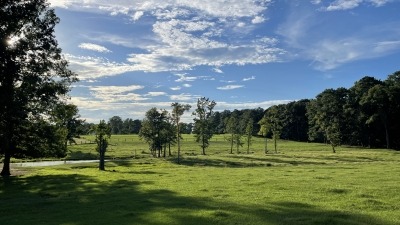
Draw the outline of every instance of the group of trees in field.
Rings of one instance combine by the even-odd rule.
[[[171,145],[177,144],[178,150],[178,164],[180,159],[180,149],[181,131],[184,124],[180,122],[183,114],[191,108],[191,106],[187,104],[181,104],[176,102],[171,104],[172,112],[168,114],[168,111],[155,108],[152,108],[146,112],[145,117],[142,122],[142,126],[139,133],[140,138],[148,143],[151,153],[155,156],[161,157],[161,154],[166,157],[168,146],[168,155],[171,155]],[[202,149],[202,154],[206,154],[205,151],[209,145],[209,141],[214,133],[212,121],[214,113],[213,109],[216,104],[215,102],[204,97],[197,100],[197,107],[193,113],[195,117],[192,131],[195,135],[196,140]]]

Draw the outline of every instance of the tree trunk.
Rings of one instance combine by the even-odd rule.
[[[177,163],[180,164],[180,131],[179,122],[179,118],[176,123],[177,129],[177,142],[178,152],[178,156]]]
[[[5,149],[4,162],[1,174],[0,175],[3,177],[9,177],[11,175],[10,170],[10,159],[11,157],[9,153],[9,150]]]
[[[386,144],[386,148],[389,149],[390,149],[390,144],[389,133],[387,123],[387,121],[385,121],[384,124],[385,132]]]
[[[265,136],[265,154],[269,153],[268,152],[267,145],[267,136]]]
[[[105,153],[104,140],[100,140],[99,152],[100,154],[99,166],[99,170],[100,170],[104,171],[105,169],[105,161],[104,163],[105,159],[104,160],[105,156]]]
[[[205,155],[205,145],[204,134],[202,137],[202,154]]]
[[[231,150],[230,154],[233,154],[233,138],[234,138],[232,133],[231,135]]]
[[[3,177],[9,177],[11,174],[10,168],[11,150],[10,135],[5,135],[2,145],[2,147],[4,151],[4,159],[2,171],[0,174]]]

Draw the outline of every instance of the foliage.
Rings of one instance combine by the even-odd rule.
[[[99,166],[99,170],[105,170],[105,154],[107,150],[108,146],[108,138],[110,138],[111,134],[111,127],[103,120],[101,120],[99,124],[95,127],[95,136],[96,136],[95,140],[97,145],[95,150],[99,153],[100,157]]]
[[[152,108],[146,112],[146,117],[147,118],[143,119],[141,129],[139,135],[143,140],[148,143],[151,153],[155,156],[161,157],[161,152],[163,147],[167,144],[172,142],[176,138],[174,130],[168,120],[168,114],[166,110],[157,110],[156,108]]]
[[[216,103],[215,101],[211,101],[207,98],[203,97],[197,100],[197,107],[193,114],[195,116],[194,121],[195,122],[194,127],[194,133],[196,138],[196,142],[200,143],[200,147],[202,148],[202,154],[205,155],[205,150],[209,145],[209,141],[213,135],[214,131],[213,127],[212,120],[214,114],[213,109],[215,107]]]
[[[27,147],[19,144],[27,143],[26,139],[29,129],[25,129],[46,120],[54,109],[68,92],[70,84],[76,80],[75,74],[68,70],[68,62],[63,58],[54,35],[55,26],[59,21],[53,10],[49,8],[45,0],[29,0],[25,1],[5,0],[0,2],[0,97],[0,136],[1,150],[5,156],[4,165],[1,176],[10,176],[9,165],[10,159],[19,149]]]
[[[173,107],[171,117],[173,122],[175,126],[176,132],[178,151],[178,163],[180,163],[180,149],[181,131],[181,126],[180,119],[184,112],[189,110],[192,107],[188,104],[184,105],[176,102],[171,104],[171,107]]]

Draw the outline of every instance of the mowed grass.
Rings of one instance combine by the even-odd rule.
[[[110,151],[106,153],[110,159],[115,158],[120,160],[106,162],[107,171],[99,172],[96,164],[84,164],[34,168],[22,168],[26,174],[0,181],[0,212],[1,224],[59,224],[72,225],[95,224],[120,224],[124,225],[143,224],[264,224],[268,225],[289,224],[386,225],[400,224],[400,152],[378,149],[339,148],[336,154],[331,153],[331,148],[323,144],[302,143],[286,141],[278,141],[278,153],[264,154],[263,139],[256,139],[248,155],[246,148],[241,148],[239,153],[230,154],[230,146],[221,135],[214,137],[206,156],[200,155],[200,149],[191,136],[185,136],[182,146],[183,161],[181,165],[176,164],[176,147],[172,147],[174,156],[160,159],[150,157],[146,145],[138,140],[136,136],[112,136]],[[97,158],[93,143],[72,146],[68,159],[80,156]],[[270,141],[270,152],[274,152]],[[85,141],[93,137],[87,136]]]

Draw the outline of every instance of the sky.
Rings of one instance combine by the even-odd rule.
[[[400,69],[400,0],[190,0],[48,0],[61,21],[56,28],[56,37],[65,57],[70,62],[70,69],[76,73],[80,81],[73,84],[70,102],[78,106],[81,117],[87,121],[97,123],[102,119],[107,120],[115,115],[122,118],[143,119],[146,111],[153,107],[170,111],[172,102],[191,104],[194,110],[198,98],[206,97],[217,102],[216,111],[261,107],[265,109],[276,104],[282,104],[302,99],[311,99],[326,89],[343,87],[349,88],[358,80],[365,76],[372,76],[384,81],[391,74]],[[191,122],[193,118],[190,113],[186,113],[182,121]]]

